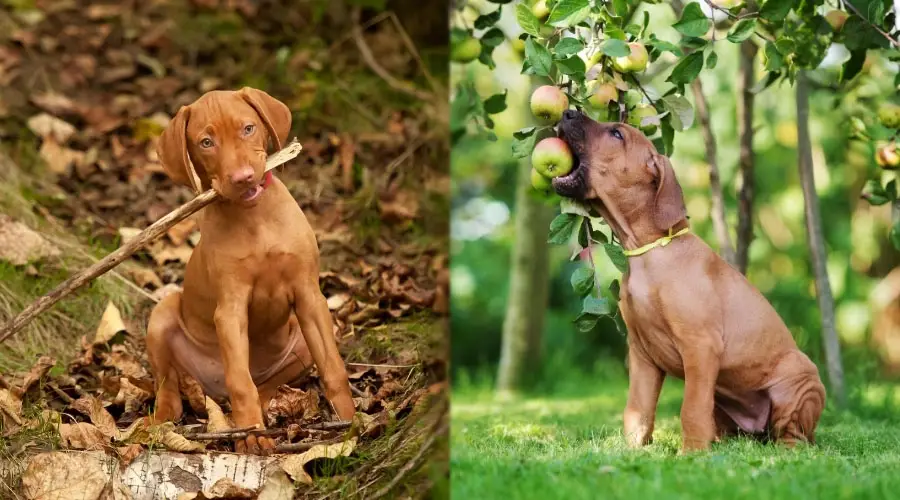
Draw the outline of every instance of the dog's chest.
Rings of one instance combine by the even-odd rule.
[[[658,294],[652,283],[638,276],[631,275],[624,281],[620,297],[620,306],[628,327],[628,335],[632,336],[633,340],[655,364],[668,373],[680,376],[683,372],[683,362],[675,343],[669,326],[662,313],[659,305]]]

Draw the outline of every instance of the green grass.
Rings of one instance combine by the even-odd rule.
[[[896,397],[884,398],[884,386],[857,392],[857,411],[840,413],[826,410],[817,432],[817,445],[789,449],[738,437],[713,445],[712,451],[677,457],[682,440],[678,416],[684,387],[680,381],[667,379],[660,401],[653,444],[639,451],[625,448],[621,426],[628,381],[620,375],[585,378],[578,384],[552,396],[527,396],[511,401],[495,401],[486,384],[471,384],[463,380],[452,394],[451,483],[453,498],[505,499],[581,498],[614,499],[700,499],[704,498],[753,499],[886,499],[900,496],[900,429],[894,416],[898,401],[893,386],[886,389]]]

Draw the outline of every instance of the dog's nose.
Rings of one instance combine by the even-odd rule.
[[[252,183],[254,175],[254,171],[252,167],[247,166],[241,168],[234,172],[231,176],[231,180],[232,184],[239,185],[244,184],[248,184]]]
[[[568,109],[563,112],[563,119],[569,120],[573,120],[579,117],[580,113],[576,110]]]

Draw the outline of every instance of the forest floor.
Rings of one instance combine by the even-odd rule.
[[[886,397],[882,386],[869,390],[876,412],[870,406],[842,414],[826,410],[816,434],[817,445],[787,449],[741,437],[713,445],[711,451],[677,457],[681,442],[679,416],[684,384],[667,378],[660,401],[653,444],[639,451],[626,449],[620,426],[628,389],[626,378],[595,378],[580,383],[581,391],[569,390],[550,396],[527,396],[511,401],[495,401],[491,390],[470,385],[453,391],[451,419],[451,480],[453,497],[491,499],[592,498],[615,499],[788,499],[895,499],[900,488],[900,428],[896,424],[896,412],[900,405],[900,391]]]
[[[335,418],[314,376],[302,385],[281,391],[267,417],[270,429],[283,429],[278,443],[307,446],[355,437],[353,454],[341,460],[312,459],[291,477],[298,492],[334,497],[422,495],[446,490],[446,293],[439,283],[447,261],[448,153],[444,90],[434,86],[447,66],[445,43],[435,48],[404,41],[399,26],[388,13],[328,9],[328,2],[267,2],[264,10],[252,2],[185,1],[97,5],[89,1],[9,2],[0,10],[0,24],[7,28],[0,40],[0,138],[0,324],[66,278],[115,249],[122,241],[191,198],[190,190],[170,183],[154,155],[155,141],[175,111],[208,90],[256,86],[284,101],[294,112],[293,132],[305,150],[276,174],[288,186],[316,231],[322,257],[320,283],[332,311],[360,417],[350,430],[315,430]],[[138,433],[153,406],[153,384],[143,344],[148,314],[160,297],[181,287],[184,267],[200,234],[192,217],[125,263],[67,298],[0,347],[0,498],[22,498],[24,488],[62,475],[59,470],[31,471],[30,482],[21,478],[32,456],[52,449],[101,450],[125,467],[144,449],[194,447],[202,451],[230,452],[229,440],[168,445],[166,432],[189,436],[208,427],[214,418],[203,396],[189,396],[183,421],[155,433]],[[405,88],[416,88],[414,97],[375,71],[384,70]],[[373,68],[360,49],[367,49],[380,67]],[[353,23],[369,26],[355,35]]]

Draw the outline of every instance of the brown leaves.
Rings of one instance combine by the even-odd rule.
[[[40,235],[24,224],[16,221],[4,214],[0,214],[0,260],[6,261],[18,267],[48,257],[55,257],[61,254],[59,250]]]
[[[307,451],[301,454],[287,456],[280,464],[283,470],[289,474],[294,481],[306,484],[312,484],[312,477],[308,474],[304,468],[305,464],[313,460],[322,458],[333,459],[344,456],[348,456],[356,449],[357,438],[353,437],[347,441],[330,444],[323,444],[315,445]]]
[[[273,425],[280,419],[285,419],[297,417],[305,421],[311,421],[319,416],[319,405],[320,397],[318,392],[314,390],[303,391],[283,385],[277,388],[276,394],[269,403],[266,416],[269,423]]]
[[[99,460],[93,460],[80,454],[60,453],[51,452],[37,455],[31,458],[22,479],[22,487],[25,497],[31,499],[51,500],[64,499],[97,499],[107,484],[108,476],[104,468],[104,464]]]
[[[109,342],[118,334],[126,331],[125,324],[117,307],[110,301],[107,305],[99,324],[93,342],[94,345],[103,345]]]
[[[79,422],[72,424],[60,424],[59,431],[62,446],[66,448],[78,450],[101,450],[110,444],[110,437],[97,427],[87,422]]]

